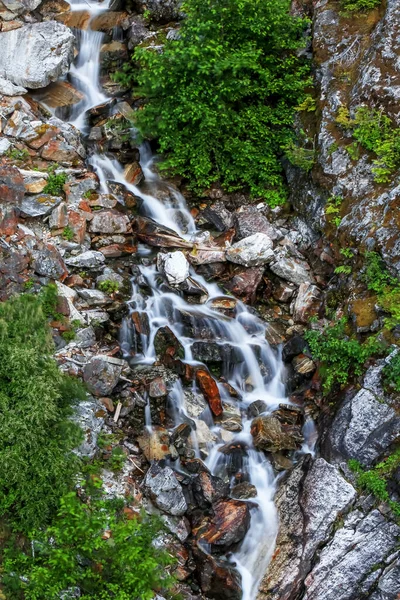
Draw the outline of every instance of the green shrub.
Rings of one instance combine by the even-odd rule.
[[[367,252],[365,256],[366,264],[364,279],[369,289],[377,294],[377,302],[385,312],[391,315],[385,319],[385,325],[388,329],[400,324],[400,283],[398,279],[391,276],[385,266],[383,261],[378,253],[374,252]]]
[[[381,4],[381,0],[341,0],[343,8],[347,11],[354,12],[364,12],[369,11],[375,8]]]
[[[73,239],[74,235],[74,231],[70,226],[66,226],[63,231],[62,236],[62,237],[68,241],[70,241]]]
[[[57,288],[56,284],[49,284],[41,288],[39,297],[42,309],[44,315],[48,317],[53,317],[56,312],[57,302],[58,297]]]
[[[86,505],[72,492],[62,498],[57,518],[47,531],[37,534],[32,542],[35,552],[16,550],[15,545],[5,549],[2,578],[7,600],[56,600],[73,597],[60,593],[78,587],[81,591],[80,600],[131,600],[135,599],[149,600],[155,596],[155,590],[168,589],[173,581],[167,567],[171,562],[170,555],[154,546],[154,540],[161,531],[159,521],[141,514],[130,520],[125,519],[120,503],[93,498]]]
[[[99,283],[98,286],[100,290],[107,294],[111,294],[117,292],[119,288],[119,283],[116,281],[108,280],[104,280]]]
[[[340,225],[341,221],[340,212],[343,199],[341,196],[333,196],[329,197],[325,206],[325,215],[329,217],[329,222],[333,224],[337,227]]]
[[[382,373],[383,377],[384,386],[389,390],[395,390],[396,392],[400,392],[400,352],[398,352],[390,361],[384,368]]]
[[[362,344],[358,340],[349,338],[345,333],[346,319],[342,318],[334,324],[327,327],[322,331],[310,330],[305,333],[305,338],[310,348],[313,359],[318,360],[321,364],[321,372],[324,382],[324,391],[329,392],[335,384],[346,385],[352,375],[359,376],[363,373],[365,363],[367,359],[381,351],[381,346],[372,337]]]
[[[265,198],[271,205],[283,203],[285,196],[280,155],[293,136],[292,128],[295,109],[305,98],[304,88],[311,83],[307,61],[296,51],[305,45],[305,21],[290,14],[290,0],[187,0],[181,7],[186,16],[181,26],[179,39],[167,40],[161,52],[139,47],[135,51],[133,59],[116,78],[125,85],[138,85],[137,91],[148,100],[135,114],[136,125],[145,137],[157,138],[165,160],[161,167],[186,178],[193,189],[201,193],[218,179],[227,191],[248,188],[253,196]]]
[[[49,174],[46,185],[43,190],[43,192],[51,195],[58,196],[64,193],[63,187],[67,179],[67,174],[63,173],[56,174],[53,172]]]
[[[70,420],[76,400],[86,396],[76,380],[71,379],[60,372],[55,361],[51,357],[53,346],[42,297],[24,294],[0,304],[0,515],[7,516],[13,526],[28,531],[43,525],[57,508],[60,496],[65,493],[77,468],[77,457],[72,451],[80,442],[82,430]]]
[[[314,165],[315,161],[315,150],[299,146],[292,140],[285,148],[285,154],[288,159],[290,163],[307,172],[311,171]]]
[[[28,159],[30,155],[29,154],[28,150],[24,148],[24,149],[20,150],[20,149],[13,147],[15,148],[10,148],[5,153],[7,157],[13,159],[11,160],[20,161],[24,161]]]

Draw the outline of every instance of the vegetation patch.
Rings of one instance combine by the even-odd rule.
[[[162,52],[138,47],[131,60],[116,77],[123,85],[129,86],[146,99],[142,108],[135,113],[135,122],[144,137],[158,139],[160,149],[165,158],[162,168],[186,178],[193,190],[201,193],[218,179],[228,192],[247,187],[253,196],[265,198],[272,206],[285,201],[285,189],[280,157],[294,135],[292,124],[296,108],[306,97],[305,88],[311,84],[309,63],[296,52],[306,44],[304,34],[306,21],[290,14],[289,0],[188,0],[181,7],[186,16],[180,29],[179,38],[166,41]]]
[[[374,9],[381,4],[381,0],[341,0],[341,4],[346,11],[353,12],[367,12]]]
[[[56,174],[54,172],[49,174],[46,185],[43,190],[43,193],[45,193],[56,196],[62,195],[64,192],[63,188],[68,176],[64,173],[60,173]]]

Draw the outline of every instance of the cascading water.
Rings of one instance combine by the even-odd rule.
[[[248,416],[248,407],[255,399],[265,402],[265,412],[273,412],[286,397],[282,378],[283,364],[279,355],[271,349],[266,341],[264,323],[238,301],[233,316],[226,316],[218,310],[216,300],[224,295],[217,285],[208,283],[192,271],[191,276],[208,294],[207,302],[200,304],[189,304],[180,295],[167,288],[155,266],[147,260],[140,268],[141,277],[151,292],[145,297],[141,294],[135,276],[132,281],[133,291],[129,306],[131,311],[146,313],[149,321],[150,335],[142,335],[140,340],[134,340],[128,318],[121,329],[121,348],[126,357],[134,355],[133,362],[151,364],[155,361],[154,337],[159,327],[168,325],[183,345],[186,363],[199,365],[193,358],[192,345],[197,338],[195,325],[201,323],[201,327],[218,345],[228,345],[237,359],[223,364],[223,377],[228,386],[218,382],[219,390],[223,403],[239,409],[241,417],[240,431],[231,436],[231,443],[240,445],[246,449],[242,458],[241,473],[243,480],[253,484],[257,491],[256,497],[251,498],[251,526],[238,551],[230,559],[241,573],[243,600],[252,600],[256,597],[259,585],[273,551],[278,525],[277,515],[273,500],[275,488],[275,480],[272,468],[264,453],[255,449],[250,431],[251,420]],[[142,201],[141,211],[162,225],[172,229],[187,240],[196,235],[196,227],[182,195],[170,186],[168,200],[164,202],[125,181],[122,167],[116,160],[104,155],[93,154],[90,161],[99,178],[102,192],[109,193],[107,181],[112,180],[122,183]],[[85,99],[75,107],[70,121],[81,130],[85,127],[85,111],[107,100],[99,85],[99,53],[103,34],[91,30],[90,23],[94,16],[108,9],[107,1],[101,4],[91,1],[83,2],[72,2],[72,10],[85,10],[90,12],[89,28],[79,33],[79,55],[69,74],[76,86],[85,93]],[[229,456],[220,451],[224,444],[222,427],[214,421],[209,408],[197,417],[208,424],[217,440],[207,451],[206,463],[211,472],[233,485],[235,481],[229,470]],[[175,426],[188,418],[182,384],[178,381],[169,394]],[[141,149],[142,168],[147,184],[166,186],[152,170],[152,157],[146,146]],[[194,452],[199,458],[200,452],[195,430],[190,438]],[[189,333],[182,317],[183,312],[194,326]],[[231,398],[229,386],[238,391],[239,399]],[[149,409],[146,424],[151,428]]]

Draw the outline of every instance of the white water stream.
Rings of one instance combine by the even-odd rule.
[[[227,317],[212,307],[212,300],[223,295],[217,285],[208,283],[192,271],[191,277],[207,290],[208,300],[203,304],[189,304],[177,293],[166,291],[156,267],[147,263],[139,268],[151,292],[146,298],[142,296],[136,281],[132,279],[133,291],[129,306],[131,311],[146,312],[150,325],[150,337],[143,336],[139,343],[143,354],[136,354],[135,362],[150,364],[155,360],[153,341],[157,328],[168,325],[185,347],[185,360],[194,365],[191,347],[194,339],[187,336],[182,317],[182,311],[191,316],[193,325],[199,324],[212,335],[212,340],[220,344],[229,344],[235,351],[235,362],[222,365],[224,378],[239,394],[239,399],[232,398],[223,384],[218,384],[223,401],[240,409],[242,417],[242,431],[233,435],[232,443],[240,442],[245,448],[241,470],[242,479],[251,483],[257,488],[257,496],[251,499],[251,526],[238,551],[231,557],[242,577],[243,600],[254,600],[274,547],[278,526],[277,514],[274,504],[275,480],[272,468],[264,453],[254,449],[250,432],[251,419],[247,418],[247,408],[254,400],[263,400],[267,406],[266,413],[275,410],[281,401],[286,402],[282,376],[283,366],[280,356],[270,348],[265,338],[265,324],[241,303],[237,303],[234,317]],[[95,154],[89,160],[98,175],[102,192],[108,193],[107,179],[120,182],[143,200],[142,212],[162,225],[169,227],[187,239],[196,234],[195,224],[183,197],[171,187],[168,201],[164,202],[126,182],[123,176],[123,168],[116,160],[104,155]],[[89,29],[78,33],[79,55],[69,74],[74,85],[85,93],[85,99],[76,106],[70,120],[77,128],[84,129],[86,122],[85,111],[107,100],[99,85],[99,53],[104,34],[91,30],[89,21]],[[213,473],[235,485],[228,468],[229,456],[219,451],[223,445],[220,426],[213,422],[211,413],[207,408],[201,416],[220,440],[208,449],[207,466]],[[187,416],[182,385],[179,381],[170,394],[176,426]],[[101,3],[85,1],[72,2],[72,10],[85,10],[90,12],[91,18],[108,9],[110,0]],[[147,148],[142,148],[142,166],[147,182],[165,185],[151,169],[152,161]],[[121,346],[127,357],[136,343],[128,319],[122,329]],[[195,453],[200,456],[195,431],[191,437]]]

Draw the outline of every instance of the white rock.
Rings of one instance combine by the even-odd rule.
[[[11,147],[12,145],[10,141],[6,138],[1,138],[0,141],[0,155],[4,155]]]
[[[2,3],[8,10],[16,14],[22,14],[27,12],[31,12],[37,8],[41,4],[42,0],[3,0]]]
[[[65,263],[70,266],[84,268],[97,268],[102,266],[105,261],[105,257],[101,252],[95,251],[87,251],[75,257],[71,257],[65,260]]]
[[[13,84],[12,82],[2,77],[0,77],[0,93],[7,96],[16,96],[25,94],[27,91],[24,87]]]
[[[196,425],[196,429],[195,433],[197,441],[199,447],[203,448],[207,446],[207,444],[212,444],[217,440],[217,436],[213,433],[204,421],[198,419],[194,419]]]
[[[83,288],[78,290],[79,296],[85,300],[89,306],[102,306],[110,302],[109,297],[100,290]]]
[[[260,266],[268,263],[274,258],[273,243],[269,236],[263,233],[256,233],[237,242],[230,247],[226,252],[227,260],[247,267]]]
[[[78,296],[77,292],[73,289],[63,284],[58,281],[56,281],[57,290],[57,294],[62,297],[64,297],[72,301],[73,303],[78,297]]]
[[[68,72],[73,56],[73,51],[75,39],[70,29],[64,25],[55,21],[45,21],[45,22],[30,24],[14,30],[3,32],[0,37],[0,75],[14,84],[35,89],[44,87],[61,76]]]
[[[84,440],[75,452],[80,456],[83,457],[93,458],[97,448],[97,437],[104,425],[104,418],[99,416],[99,412],[102,407],[93,397],[93,399],[78,403],[76,410],[75,421],[81,426],[84,432]]]
[[[278,255],[275,257],[278,259],[271,262],[270,267],[271,271],[283,279],[299,286],[302,283],[312,283],[315,281],[310,268],[307,262],[298,258],[285,256],[284,254]]]
[[[158,269],[164,273],[170,285],[176,286],[184,282],[189,276],[189,264],[183,252],[179,251],[177,251],[164,254],[158,253],[157,262]]]
[[[187,509],[187,504],[180,484],[173,470],[169,467],[162,468],[159,464],[153,463],[148,470],[145,478],[143,484],[145,490],[155,505],[166,513],[176,516],[183,515]]]

